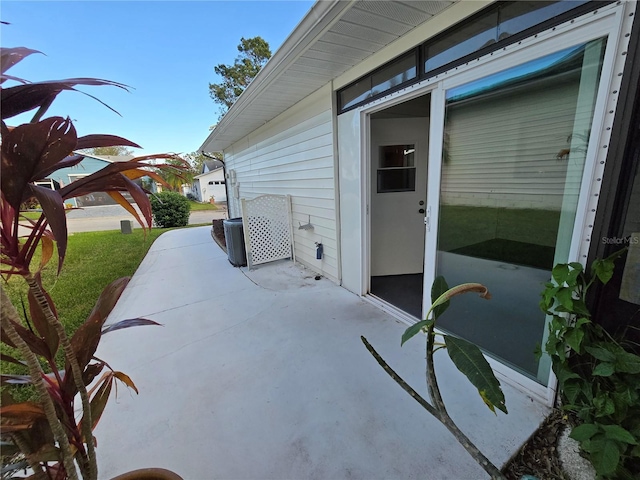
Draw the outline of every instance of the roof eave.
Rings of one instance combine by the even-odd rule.
[[[200,147],[198,151],[211,152],[219,152],[227,148],[232,142],[221,138],[236,118],[270,85],[301,55],[305,52],[315,39],[323,34],[343,13],[351,7],[355,0],[318,0],[309,11],[281,46],[239,97],[235,104],[231,107]]]

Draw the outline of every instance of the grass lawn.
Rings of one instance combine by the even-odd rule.
[[[480,207],[445,205],[441,207],[439,225],[439,250],[475,257],[548,269],[552,269],[560,215],[559,211],[546,210]]]
[[[41,212],[29,211],[25,211],[21,213],[24,217],[32,220],[37,220],[40,218],[41,214]]]
[[[440,212],[439,229],[439,250],[450,251],[496,238],[550,247],[555,247],[560,217],[560,212],[548,210],[501,208],[443,205]]]
[[[191,211],[215,210],[218,210],[219,208],[217,205],[209,203],[202,203],[190,200],[189,202],[191,206]]]
[[[69,236],[67,253],[60,277],[56,276],[57,262],[53,259],[43,272],[43,284],[55,302],[58,313],[70,336],[87,318],[103,289],[111,282],[121,277],[133,275],[152,244],[157,237],[170,229],[152,228],[144,238],[142,229],[135,229],[132,234],[123,235],[118,231],[108,231],[77,233]],[[21,297],[26,304],[27,287],[21,277],[14,276],[3,286],[20,313]],[[14,364],[2,362],[0,367],[3,373],[27,373]],[[31,392],[27,389],[16,397],[29,396]],[[2,352],[9,353],[11,349],[3,344]],[[37,258],[32,265],[37,265]]]

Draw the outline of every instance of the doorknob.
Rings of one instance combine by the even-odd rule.
[[[425,213],[425,209],[421,208],[420,210],[419,208],[419,213],[423,214]]]

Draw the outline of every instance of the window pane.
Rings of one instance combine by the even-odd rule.
[[[635,174],[632,186],[631,195],[625,220],[623,232],[623,237],[628,237],[634,233],[640,232],[640,169],[638,169]]]
[[[386,169],[378,170],[377,175],[377,186],[378,193],[394,192],[415,191],[416,172],[415,168],[402,168],[398,169]]]
[[[372,75],[372,97],[378,94],[391,89],[403,83],[415,78],[417,74],[417,64],[414,52],[377,72]]]
[[[433,42],[425,46],[425,72],[428,72],[476,51],[497,41],[497,36],[498,14],[496,10],[487,15],[480,17],[475,21],[464,25],[460,28]]]
[[[518,33],[545,21],[555,17],[587,2],[587,0],[572,0],[570,1],[519,1],[506,4],[501,6],[500,11],[500,19],[498,36],[498,40],[501,40],[516,33]]]
[[[380,147],[380,168],[407,167],[414,167],[415,145],[410,144],[408,145],[400,145],[384,146]]]
[[[371,95],[371,77],[366,77],[340,92],[340,103],[342,110],[369,98]]]
[[[441,183],[441,202],[438,241],[437,275],[443,275],[450,285],[471,281],[483,283],[490,288],[493,298],[488,303],[464,296],[453,303],[439,322],[440,326],[481,346],[489,353],[543,384],[548,383],[548,357],[538,361],[533,353],[537,345],[544,344],[545,318],[538,305],[543,285],[550,279],[553,264],[567,263],[580,191],[603,56],[605,41],[601,39],[553,54],[451,90],[447,92],[444,150]]]

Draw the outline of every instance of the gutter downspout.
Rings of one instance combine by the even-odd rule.
[[[228,185],[226,181],[227,178],[226,173],[227,173],[226,168],[226,164],[224,160],[223,159],[219,159],[209,155],[203,150],[202,149],[199,153],[208,158],[214,160],[220,161],[222,164],[224,181],[226,198],[227,208],[227,218],[229,218],[229,198],[230,200],[229,194]]]

